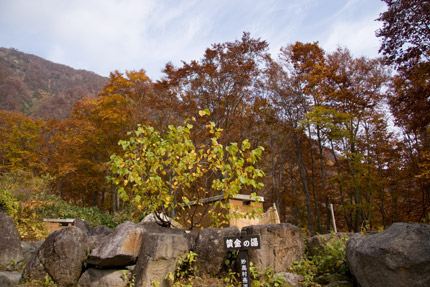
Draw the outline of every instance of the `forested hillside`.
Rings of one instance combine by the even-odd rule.
[[[94,97],[99,93],[108,80],[91,72],[80,70],[76,70],[66,66],[54,63],[33,55],[23,53],[13,49],[0,48],[0,109],[18,112],[22,113],[33,118],[56,119],[63,119],[69,116],[75,102],[80,99],[87,96]]]
[[[354,231],[384,228],[397,221],[414,222],[428,222],[430,212],[429,97],[429,59],[428,44],[406,59],[388,56],[394,51],[392,47],[382,45],[383,59],[373,59],[353,56],[346,47],[327,53],[316,43],[302,43],[286,44],[277,55],[268,55],[269,43],[245,33],[240,39],[231,42],[212,44],[199,59],[178,65],[166,64],[162,80],[154,82],[143,71],[113,72],[97,97],[83,98],[75,103],[71,114],[56,111],[56,107],[72,105],[72,101],[97,90],[105,80],[90,73],[80,72],[58,87],[53,78],[63,79],[71,69],[46,63],[40,70],[47,76],[36,77],[37,73],[25,74],[19,52],[1,49],[1,66],[2,79],[0,123],[1,134],[0,173],[10,173],[20,169],[31,170],[36,176],[50,174],[54,192],[66,200],[85,206],[96,206],[108,212],[132,211],[130,201],[119,199],[118,186],[105,179],[112,175],[110,159],[113,154],[120,155],[124,153],[118,142],[139,134],[127,134],[142,125],[150,125],[163,136],[170,126],[182,125],[187,118],[193,125],[190,138],[196,146],[209,145],[211,136],[206,129],[210,122],[221,130],[218,142],[224,146],[249,140],[251,150],[261,146],[265,149],[256,167],[264,171],[264,186],[260,191],[250,187],[243,189],[243,193],[257,192],[265,197],[265,206],[277,205],[282,221],[309,228],[311,233],[328,231],[331,227],[329,207],[333,203],[339,229]],[[389,26],[398,18],[391,16],[398,10],[411,8],[394,6],[379,19],[386,26],[377,32],[386,44],[393,36]],[[170,197],[181,203],[181,196],[192,194],[210,181],[202,178],[199,186],[190,185],[179,194],[173,194],[174,188],[167,188]],[[429,43],[430,33],[414,31]],[[159,175],[165,182],[169,182],[172,171]],[[56,121],[35,120],[46,113]],[[133,190],[125,181],[122,187],[133,197]],[[45,96],[61,90],[60,94],[44,100]],[[200,110],[210,110],[206,117],[200,117]],[[223,174],[211,174],[212,178],[223,178]],[[389,125],[389,118],[394,119],[395,127]],[[409,42],[398,42],[411,47]],[[231,160],[226,152],[225,161]]]

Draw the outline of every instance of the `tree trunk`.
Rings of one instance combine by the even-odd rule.
[[[321,218],[319,210],[319,203],[316,190],[315,169],[315,156],[314,156],[312,140],[311,134],[310,125],[307,125],[308,129],[308,134],[310,146],[311,164],[311,173],[312,191],[314,200],[315,208],[315,214],[317,218],[317,224],[318,232],[322,234],[322,229]]]
[[[119,212],[118,211],[118,206],[116,204],[116,190],[114,185],[111,181],[111,186],[112,202],[112,207],[113,213]]]
[[[333,141],[330,141],[332,154],[335,160],[335,164],[337,168],[337,172],[338,176],[340,176],[342,172],[340,164],[337,158],[336,153],[334,147]],[[352,217],[350,220],[349,216],[350,217],[347,211],[344,211],[344,218],[347,225],[348,231],[352,231]],[[339,193],[342,207],[343,206],[345,206],[345,201],[343,193],[343,188],[341,182],[338,182],[339,188]]]
[[[326,175],[324,159],[322,142],[321,133],[321,129],[319,125],[316,126],[317,136],[319,154],[320,168],[321,180],[323,197],[324,195],[326,198],[326,203],[325,201],[326,209],[326,214],[327,218],[326,223],[326,233],[327,231],[328,233],[331,228],[330,224],[331,218],[330,210],[328,204],[329,204],[329,200],[327,195],[326,194],[326,188],[327,190],[326,181]]]
[[[300,178],[301,178],[303,190],[306,198],[307,216],[310,231],[311,235],[315,235],[315,231],[312,219],[311,207],[311,203],[308,185],[306,176],[306,172],[303,161],[302,154],[300,149],[301,145],[299,137],[297,131],[294,131],[295,142],[296,152],[297,163],[299,167]]]

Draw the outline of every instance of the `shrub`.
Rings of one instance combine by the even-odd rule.
[[[183,258],[179,258],[177,263],[177,267],[175,271],[168,274],[167,279],[173,287],[188,286],[192,286],[192,281],[195,277],[195,273],[197,269],[196,263],[196,259],[198,255],[193,251],[189,251],[187,255]]]
[[[334,241],[330,241],[331,238],[325,242],[323,250],[318,255],[312,256],[307,255],[300,261],[295,262],[290,269],[291,272],[304,276],[304,286],[322,286],[319,284],[327,284],[333,276],[343,279],[349,280],[350,272],[349,274],[349,269],[346,263],[346,242],[348,241],[348,237],[343,237]]]
[[[11,173],[7,173],[0,176],[0,205],[13,220],[22,240],[38,240],[43,239],[47,236],[48,232],[43,225],[39,215],[33,210],[33,202],[25,202],[25,200],[31,199],[35,194],[44,192],[44,191],[49,185],[49,177],[36,177],[30,172],[18,170]]]
[[[41,203],[37,209],[37,212],[41,214],[45,218],[80,218],[85,220],[91,223],[92,227],[100,225],[105,225],[110,228],[114,228],[118,223],[112,215],[103,212],[96,207],[80,207],[76,205],[67,202],[54,196],[51,196]]]
[[[273,269],[267,267],[263,273],[259,273],[255,267],[253,265],[251,261],[250,266],[250,270],[252,283],[251,286],[254,287],[270,287],[274,286],[281,287],[287,287],[286,280],[282,275],[276,274],[275,274]]]
[[[186,120],[183,125],[176,127],[170,124],[165,132],[158,131],[150,126],[140,126],[134,131],[128,133],[130,139],[118,141],[123,150],[121,154],[113,154],[109,163],[112,175],[107,179],[118,187],[118,191],[121,199],[129,204],[140,212],[151,211],[160,219],[162,213],[174,217],[179,210],[187,210],[180,216],[183,220],[183,214],[196,214],[200,217],[205,216],[189,203],[198,202],[202,198],[222,194],[225,199],[232,198],[242,190],[247,188],[252,191],[251,196],[256,197],[255,191],[262,188],[264,184],[258,181],[264,176],[264,171],[254,167],[260,159],[264,148],[259,146],[251,151],[251,143],[245,139],[242,144],[232,143],[225,147],[218,142],[222,129],[216,127],[215,122],[211,122],[206,126],[210,135],[209,144],[196,146],[192,139],[192,125]],[[229,213],[219,212],[217,208],[224,210],[229,210],[231,206],[223,201],[217,201],[214,206],[206,211],[209,216],[213,227],[218,227],[228,222]],[[236,213],[241,217],[256,217],[256,208],[251,208],[246,214]],[[209,110],[200,111],[200,116],[209,115]],[[187,218],[187,223],[191,225],[195,224],[191,218]],[[167,220],[162,224],[170,226],[171,222]],[[189,226],[190,229],[199,226]]]
[[[5,213],[13,218],[14,218],[18,212],[19,208],[19,203],[12,194],[11,191],[3,188],[0,188],[0,210],[7,212]]]

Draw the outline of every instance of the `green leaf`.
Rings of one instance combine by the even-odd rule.
[[[209,109],[205,108],[207,109],[201,110],[199,111],[199,115],[202,117],[206,115],[209,116],[210,114],[210,113]]]

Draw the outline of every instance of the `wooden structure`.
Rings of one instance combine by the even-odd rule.
[[[50,232],[52,232],[56,230],[62,229],[66,227],[72,226],[73,223],[75,219],[43,219],[43,223],[45,226],[49,231]]]
[[[254,218],[244,218],[236,215],[241,214],[257,209],[263,210],[264,197],[259,196],[255,197],[243,194],[238,194],[231,198],[225,199],[223,194],[212,197],[203,199],[197,201],[193,201],[184,206],[184,210],[179,211],[180,218],[183,220],[179,222],[184,228],[189,228],[193,225],[193,229],[205,228],[210,227],[211,223],[209,210],[212,209],[213,212],[220,213],[227,215],[229,219],[228,223],[221,225],[224,227],[237,226],[240,231],[242,227],[253,225],[279,223],[279,218],[276,209],[271,208],[265,212],[257,213],[258,217]],[[230,210],[222,210],[219,206],[219,202],[226,203],[228,202],[230,206]]]

